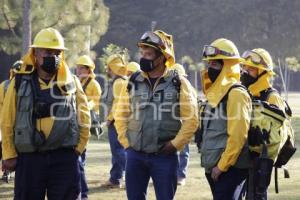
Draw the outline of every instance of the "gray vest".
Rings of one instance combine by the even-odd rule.
[[[175,87],[172,80],[176,77],[172,72],[172,75],[166,78],[162,78],[156,88],[153,91],[149,82],[140,73],[135,79],[134,86],[130,91],[131,115],[129,119],[127,132],[126,133],[130,146],[137,151],[140,151],[150,153],[158,152],[163,145],[168,141],[172,140],[177,134],[181,126],[179,100],[179,93],[178,88]]]
[[[33,114],[34,107],[35,101],[34,97],[33,92],[35,92],[33,86],[32,75],[21,75],[19,87],[17,90],[17,105],[16,118],[14,130],[14,141],[17,151],[22,153],[25,152],[43,151],[52,150],[63,147],[68,148],[73,148],[78,144],[79,140],[79,127],[77,119],[76,110],[75,94],[65,95],[60,95],[58,104],[53,108],[56,110],[54,116],[55,118],[54,123],[49,136],[46,141],[42,145],[38,146],[34,143],[37,132],[35,125],[35,121],[36,119]]]
[[[228,135],[227,132],[227,116],[226,101],[220,103],[216,108],[212,108],[207,102],[204,109],[204,114],[202,118],[202,126],[203,132],[201,148],[201,166],[204,167],[206,172],[210,173],[212,168],[216,166],[221,157],[222,154],[226,147]],[[243,148],[234,166],[238,168],[248,168],[250,161],[250,156],[247,143]]]
[[[114,97],[113,94],[113,85],[116,80],[120,78],[124,80],[125,80],[125,78],[120,76],[117,76],[117,77],[110,81],[108,81],[106,90],[103,96],[102,95],[101,104],[101,105],[106,107],[100,107],[100,121],[106,121],[106,119],[108,115],[111,111],[113,104]]]

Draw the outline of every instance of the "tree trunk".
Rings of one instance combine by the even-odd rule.
[[[23,55],[27,52],[29,47],[31,43],[31,21],[30,16],[31,4],[31,0],[23,0],[23,20],[22,27],[23,25],[22,43],[22,55]]]

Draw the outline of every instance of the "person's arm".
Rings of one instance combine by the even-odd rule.
[[[114,116],[115,114],[118,101],[119,100],[121,96],[121,92],[124,85],[126,85],[127,81],[120,78],[119,78],[115,80],[113,84],[113,100],[112,107],[109,114],[108,115],[107,120],[111,122],[112,121],[114,120]]]
[[[197,129],[199,125],[198,110],[196,95],[195,94],[194,89],[186,78],[181,78],[180,97],[179,96],[180,110],[180,117],[182,121],[182,125],[177,135],[171,142],[174,147],[178,150],[182,150],[186,144],[190,141]]]
[[[11,159],[17,157],[17,154],[16,149],[14,143],[14,133],[13,128],[15,124],[16,112],[16,98],[15,83],[15,79],[12,79],[11,83],[10,83],[6,93],[5,96],[3,104],[2,113],[0,113],[4,116],[1,121],[2,142],[2,146],[3,160]]]
[[[115,120],[114,124],[118,135],[118,139],[119,141],[125,149],[129,147],[129,143],[127,137],[126,138],[126,133],[128,125],[128,118],[130,115],[130,106],[129,95],[127,89],[127,82],[125,82],[122,87],[120,91],[120,95],[118,100],[116,106],[114,114],[114,120]]]
[[[99,114],[99,109],[101,93],[101,88],[97,81],[96,80],[92,80],[87,88],[86,94],[87,94],[89,109],[94,111]]]
[[[81,154],[85,149],[87,145],[89,137],[90,137],[90,128],[91,124],[90,113],[88,106],[87,98],[83,90],[79,81],[76,77],[74,77],[76,88],[76,100],[77,114],[79,125],[80,137],[78,145],[76,147],[76,151]]]
[[[250,125],[251,109],[252,111],[251,104],[251,100],[247,92],[241,89],[237,88],[236,89],[232,89],[228,96],[227,105],[227,129],[228,137],[226,147],[217,165],[220,170],[224,172],[228,170],[229,167],[235,164],[241,151],[245,144],[248,136],[248,132]]]

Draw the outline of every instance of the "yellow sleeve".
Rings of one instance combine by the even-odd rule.
[[[171,142],[176,148],[177,150],[181,150],[183,149],[185,144],[186,144],[190,141],[199,125],[198,110],[196,95],[195,94],[194,89],[191,85],[188,80],[182,77],[181,79],[180,96],[179,100],[180,106],[180,117],[182,121],[182,125],[177,135]]]
[[[128,83],[124,84],[120,92],[120,97],[116,105],[116,107],[114,115],[115,122],[114,123],[118,136],[118,139],[124,148],[128,148],[129,147],[129,143],[127,137],[126,138],[126,133],[128,125],[128,119],[130,115],[131,111],[130,108],[130,104],[129,95],[127,89],[127,84]]]
[[[4,98],[4,91],[5,93],[4,89],[5,85],[5,81],[3,81],[0,86],[0,122],[2,118],[2,113],[1,115],[2,111],[3,104]],[[0,132],[0,142],[1,140],[1,130]]]
[[[13,128],[15,124],[16,110],[16,92],[14,86],[15,88],[15,79],[13,79],[9,85],[9,86],[5,95],[4,101],[3,104],[2,114],[4,117],[1,122],[2,140],[2,146],[3,160],[7,160],[8,159],[17,157],[17,154],[14,143],[14,137]]]
[[[285,110],[285,104],[282,98],[277,92],[272,92],[269,97],[267,101],[268,101],[268,103],[275,105],[280,109],[283,111]]]
[[[113,102],[111,110],[109,114],[108,115],[107,120],[112,121],[114,120],[114,115],[116,114],[114,114],[116,110],[117,104],[118,99],[120,99],[122,88],[126,85],[127,87],[127,81],[120,78],[116,80],[115,80],[113,84]]]
[[[90,110],[94,110],[97,113],[99,113],[99,109],[101,93],[102,93],[101,88],[98,82],[94,79],[92,79],[88,86],[86,90],[86,93],[88,101],[89,108]]]
[[[91,124],[90,113],[88,106],[87,98],[83,90],[79,81],[76,77],[74,77],[76,88],[76,99],[77,115],[79,124],[80,132],[80,137],[79,142],[76,148],[77,151],[81,153],[84,151],[87,145],[90,135],[90,128]]]
[[[217,166],[222,171],[227,171],[229,167],[235,164],[240,153],[246,141],[248,136],[248,132],[250,125],[250,120],[252,107],[251,100],[249,96],[246,91],[236,88],[237,89],[232,89],[228,96],[227,105],[227,129],[228,137],[226,147],[222,154]]]

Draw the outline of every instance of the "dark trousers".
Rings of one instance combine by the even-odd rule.
[[[78,160],[78,156],[73,149],[58,149],[56,150],[40,153],[41,152],[29,153],[22,153],[18,154],[15,178],[15,200],[44,200],[47,193],[48,200],[75,200],[78,196],[80,192],[80,174]]]
[[[174,153],[175,154],[170,155],[156,154],[149,154],[135,151],[129,148],[127,151],[126,176],[126,189],[128,200],[146,200],[148,184],[150,177],[152,178],[156,196],[156,200],[173,200],[176,192],[177,186],[178,155]]]
[[[79,157],[80,176],[81,192],[81,197],[84,198],[88,197],[88,187],[85,173],[85,169],[84,169],[86,161],[86,150],[84,150],[84,151]]]
[[[232,167],[231,166],[227,172],[223,172],[219,177],[218,181],[214,182],[211,177],[211,176],[210,172],[205,174],[211,189],[213,195],[213,199],[216,200],[231,200],[238,185],[239,185],[247,178],[248,170],[246,169],[240,169]]]
[[[122,145],[119,143],[118,138],[118,137],[114,124],[111,124],[108,128],[108,137],[111,151],[112,157],[111,161],[112,165],[112,167],[110,171],[110,181],[114,184],[120,184],[125,170],[126,158],[126,154],[124,149]]]

